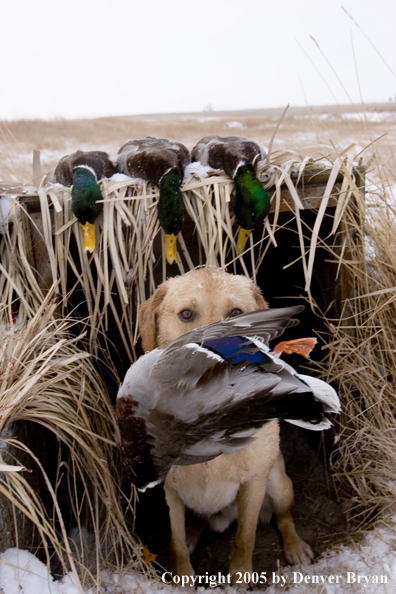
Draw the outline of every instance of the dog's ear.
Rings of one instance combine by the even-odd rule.
[[[157,347],[157,336],[158,332],[157,325],[157,320],[158,310],[168,290],[166,283],[161,285],[151,297],[140,306],[138,317],[138,324],[140,333],[142,340],[142,344],[144,352],[150,351]]]
[[[253,284],[252,285],[252,293],[255,300],[259,309],[268,309],[269,305],[268,304],[264,298],[260,289],[257,285]]]

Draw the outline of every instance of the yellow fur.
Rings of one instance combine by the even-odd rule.
[[[275,421],[256,433],[256,440],[247,448],[231,455],[222,455],[209,462],[190,466],[177,466],[172,468],[165,482],[165,492],[170,511],[172,533],[171,558],[174,573],[180,575],[195,575],[190,560],[190,553],[196,542],[201,530],[195,530],[194,538],[190,542],[186,535],[185,522],[185,506],[208,519],[217,520],[218,525],[227,526],[227,515],[232,522],[234,502],[238,507],[238,526],[234,548],[231,554],[229,570],[234,579],[237,572],[252,572],[252,559],[256,529],[262,505],[264,515],[270,507],[275,514],[278,527],[282,535],[286,559],[291,563],[311,562],[313,555],[311,549],[296,533],[290,510],[293,500],[293,486],[285,471],[283,459],[279,449],[279,423]],[[163,348],[184,332],[228,317],[236,309],[243,313],[268,307],[258,287],[246,277],[230,275],[219,269],[207,267],[196,269],[182,276],[170,279],[160,286],[154,295],[142,305],[139,314],[139,326],[145,351],[158,347]],[[191,316],[187,321],[182,315],[187,310]]]

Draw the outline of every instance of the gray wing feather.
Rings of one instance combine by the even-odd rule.
[[[157,410],[189,423],[194,424],[199,417],[208,416],[234,404],[254,398],[256,393],[270,392],[278,385],[281,380],[279,376],[273,373],[258,373],[254,367],[248,369],[242,365],[233,367],[224,362],[212,362],[202,373],[202,368],[207,365],[203,354],[197,350],[190,359],[190,366],[180,374],[179,368],[179,380],[173,384],[169,384],[166,388],[162,388],[156,404]],[[197,369],[201,368],[201,375],[198,379]]]
[[[190,331],[183,334],[174,340],[165,350],[171,352],[189,343],[201,343],[219,338],[226,337],[238,336],[242,335],[249,338],[261,337],[266,343],[271,340],[278,337],[288,328],[299,324],[299,320],[293,319],[292,316],[302,312],[305,306],[293,306],[285,308],[263,310],[259,310],[243,314],[226,320],[222,320]]]
[[[281,335],[285,329],[299,322],[290,317],[304,310],[303,305],[275,310],[264,310],[248,313],[187,332],[178,338],[164,350],[156,349],[140,358],[128,371],[117,396],[132,399],[136,406],[136,415],[145,418],[147,433],[155,437],[153,454],[164,474],[174,464],[184,465],[209,460],[223,453],[229,454],[249,445],[258,429],[269,422],[262,413],[261,405],[288,394],[312,392],[328,412],[339,412],[339,401],[336,392],[324,382],[298,374],[293,368],[270,351],[262,340],[269,340]],[[214,338],[244,336],[267,355],[265,362],[257,367],[245,364],[231,365],[220,356],[199,345]],[[286,419],[291,423],[314,430],[321,430],[331,425],[330,421],[324,417],[322,422],[315,425],[305,421]]]

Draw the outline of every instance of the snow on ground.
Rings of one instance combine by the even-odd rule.
[[[69,574],[60,582],[56,582],[48,572],[47,567],[38,559],[29,552],[13,548],[7,550],[0,555],[0,588],[4,594],[80,594],[76,585],[76,581],[73,575]]]
[[[326,120],[330,119],[335,120],[336,116],[332,114],[328,113],[309,113],[311,114],[300,115],[296,114],[292,117],[296,120]]]
[[[0,234],[4,234],[6,230],[8,223],[13,221],[14,219],[12,211],[11,200],[10,196],[3,195],[5,196],[0,196]]]
[[[241,123],[242,122],[237,121],[227,121],[226,124],[227,128],[234,129],[242,129],[246,127]]]
[[[341,115],[341,119],[352,120],[356,120],[365,121],[373,123],[394,121],[396,117],[395,112],[379,112],[374,111],[370,112],[346,112]]]
[[[282,568],[280,574],[286,578],[287,584],[292,585],[288,591],[292,594],[312,593],[335,594],[357,593],[364,592],[368,594],[396,594],[396,525],[382,525],[367,534],[364,539],[352,545],[339,547],[335,550],[327,552],[313,566]],[[274,594],[279,591],[279,585],[272,585],[265,594]]]
[[[317,593],[324,594],[396,594],[396,524],[389,522],[378,526],[358,542],[348,546],[341,546],[324,554],[315,564],[308,566],[283,567],[265,576],[259,573],[253,575],[253,581],[265,582],[270,586],[265,590],[266,594],[277,594],[286,591],[291,594]],[[0,590],[5,594],[81,594],[73,575],[69,573],[61,581],[54,581],[49,574],[45,565],[30,553],[13,548],[6,551],[0,555]],[[131,574],[109,574],[103,570],[100,594],[169,594],[175,591],[172,585],[153,581],[149,582],[143,576]],[[196,589],[198,594],[210,592],[218,584],[219,576],[203,576],[205,587],[201,586]],[[225,585],[220,589],[226,594],[231,594],[236,591],[246,592],[247,586],[243,584],[238,588],[227,584],[227,576],[220,576]],[[95,594],[99,591],[94,588],[83,587],[84,594]],[[172,576],[168,572],[164,577],[164,582],[172,582]]]

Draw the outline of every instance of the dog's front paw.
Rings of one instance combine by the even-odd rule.
[[[240,580],[247,574],[251,575],[253,569],[252,566],[252,557],[244,551],[240,550],[235,547],[231,553],[230,558],[229,568],[229,572],[231,575],[231,580],[232,584],[240,583]]]
[[[184,560],[186,561],[178,561],[175,565],[174,574],[181,576],[183,575],[186,576],[194,576],[195,574],[194,570],[189,560]]]
[[[186,547],[176,552],[171,545],[169,551],[169,559],[171,568],[173,575],[182,576],[194,576],[195,574],[194,570],[191,564],[190,556]]]
[[[242,568],[234,571],[228,571],[231,575],[231,584],[234,585],[239,585],[243,584],[245,586],[251,586],[251,584],[245,580],[247,575],[251,575],[252,571],[248,571]]]
[[[296,535],[297,536],[284,543],[284,554],[287,561],[290,565],[303,564],[310,564],[313,562],[314,556],[313,552],[311,548],[306,542]]]

